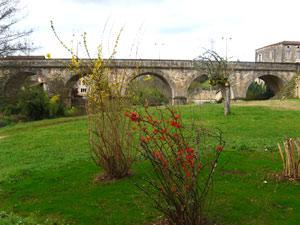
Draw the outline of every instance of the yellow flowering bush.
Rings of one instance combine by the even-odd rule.
[[[73,50],[66,45],[59,37],[56,32],[52,22],[51,24],[52,29],[56,37],[63,47],[69,51],[72,57],[69,67],[73,74],[79,74],[83,79],[84,83],[87,87],[87,103],[86,107],[88,116],[89,126],[89,140],[92,157],[97,165],[103,169],[104,173],[97,176],[97,180],[104,180],[119,179],[130,174],[130,168],[135,156],[133,149],[134,138],[131,132],[131,128],[130,121],[123,117],[125,111],[130,111],[132,107],[130,96],[124,94],[123,91],[125,85],[124,78],[126,75],[124,71],[122,73],[112,69],[110,65],[117,51],[117,49],[122,29],[119,33],[114,43],[114,47],[111,55],[107,59],[103,59],[102,54],[102,46],[98,46],[98,53],[96,58],[91,58],[87,47],[86,34],[84,32],[83,39],[84,47],[89,60],[80,60]]]

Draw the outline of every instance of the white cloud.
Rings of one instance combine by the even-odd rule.
[[[30,0],[23,0],[28,9],[28,16],[21,26],[29,26],[37,29],[32,38],[36,44],[42,47],[34,54],[45,54],[50,51],[54,57],[68,57],[68,55],[57,42],[50,28],[50,20],[54,20],[56,29],[64,40],[70,44],[73,33],[87,32],[90,38],[89,44],[93,50],[103,38],[106,44],[112,42],[111,37],[115,37],[121,27],[125,25],[125,30],[121,38],[119,57],[124,58],[128,57],[133,42],[140,42],[138,56],[144,58],[163,58],[194,59],[200,52],[203,47],[210,48],[212,44],[219,53],[225,55],[225,42],[222,37],[233,37],[228,43],[228,55],[244,61],[254,61],[254,48],[284,40],[300,40],[300,32],[298,28],[298,10],[300,3],[296,0],[277,1],[267,1],[255,0],[249,1],[227,0],[213,0],[209,1],[199,0],[103,0],[54,0],[50,1]],[[104,37],[101,38],[103,28],[107,20],[109,21]],[[133,52],[131,57],[136,57]],[[73,47],[77,47],[74,42]]]

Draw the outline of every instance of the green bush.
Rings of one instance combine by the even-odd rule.
[[[167,97],[161,93],[158,89],[152,87],[148,87],[141,90],[139,90],[135,92],[135,97],[134,95],[133,103],[136,105],[142,105],[146,102],[151,106],[159,105],[163,105],[168,103],[169,101]]]
[[[65,106],[60,96],[59,95],[55,95],[53,96],[52,96],[49,102],[49,111],[50,117],[65,116]]]
[[[11,118],[9,116],[1,115],[0,116],[0,128],[8,125],[12,123]]]
[[[22,89],[19,93],[18,98],[18,106],[21,114],[25,115],[29,120],[38,120],[42,119],[47,118],[50,116],[50,101],[48,96],[42,88],[38,86],[34,86],[32,87],[26,87]]]
[[[260,84],[256,82],[253,82],[249,87],[246,95],[246,99],[249,100],[263,100],[268,99],[274,96],[274,94],[271,90],[267,88],[265,84]]]
[[[8,125],[14,124],[21,121],[25,121],[28,119],[23,115],[22,114],[8,115],[0,114],[0,128],[3,127],[7,126]]]
[[[4,106],[2,111],[4,114],[5,115],[9,116],[15,114],[19,114],[20,112],[20,110],[17,104],[8,104]]]
[[[84,115],[85,112],[81,112],[84,110],[81,110],[73,106],[70,108],[66,108],[64,112],[64,115],[68,117],[83,115]]]
[[[131,82],[129,87],[127,91],[128,91],[133,98],[132,99],[134,105],[144,105],[146,101],[148,105],[154,106],[168,104],[169,102],[169,97],[171,97],[171,93],[168,85],[158,78],[152,76],[148,76],[146,75],[137,78]]]
[[[73,116],[78,114],[78,110],[74,108],[67,109],[63,100],[59,95],[55,95],[50,98],[46,92],[39,86],[33,86],[29,87],[24,87],[19,91],[16,102],[15,104],[9,103],[4,103],[1,105],[0,116],[0,128],[20,121],[37,120],[48,118],[53,118],[61,116]]]

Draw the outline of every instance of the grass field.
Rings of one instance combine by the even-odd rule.
[[[0,129],[0,211],[14,214],[10,217],[25,218],[40,222],[48,219],[59,224],[102,225],[126,225],[151,224],[159,215],[152,207],[151,202],[136,188],[135,183],[142,184],[144,176],[150,172],[150,165],[144,161],[136,162],[133,167],[133,176],[112,183],[100,184],[93,183],[93,177],[100,171],[91,160],[89,152],[86,116],[75,118],[65,118],[26,123]],[[188,122],[192,114],[196,117],[200,126],[223,129],[226,148],[221,158],[213,185],[212,202],[209,211],[209,216],[219,225],[248,225],[253,224],[264,225],[300,225],[300,183],[277,181],[272,175],[281,170],[281,163],[276,147],[278,141],[282,141],[286,137],[300,137],[300,111],[283,109],[252,106],[247,107],[238,105],[232,107],[232,115],[224,119],[221,105],[204,105],[202,106],[184,106],[180,108],[184,120]],[[0,224],[9,224],[7,217],[0,213]],[[291,105],[300,105],[300,101],[291,101]]]

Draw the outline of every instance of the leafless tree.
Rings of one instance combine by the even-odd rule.
[[[19,0],[0,0],[0,58],[8,55],[12,55],[17,53],[21,54],[27,53],[34,48],[26,41],[26,37],[30,35],[33,31],[32,29],[22,30],[15,30],[15,26],[19,21],[25,17],[17,16],[17,14],[20,10],[19,5]]]
[[[204,53],[204,54],[200,56],[194,61],[194,65],[196,69],[203,70],[203,68],[206,72],[209,79],[209,81],[210,85],[216,87],[221,93],[224,100],[224,115],[226,116],[231,113],[230,112],[230,102],[231,98],[230,87],[230,82],[229,77],[232,70],[227,60],[223,58],[215,52],[209,50]]]

